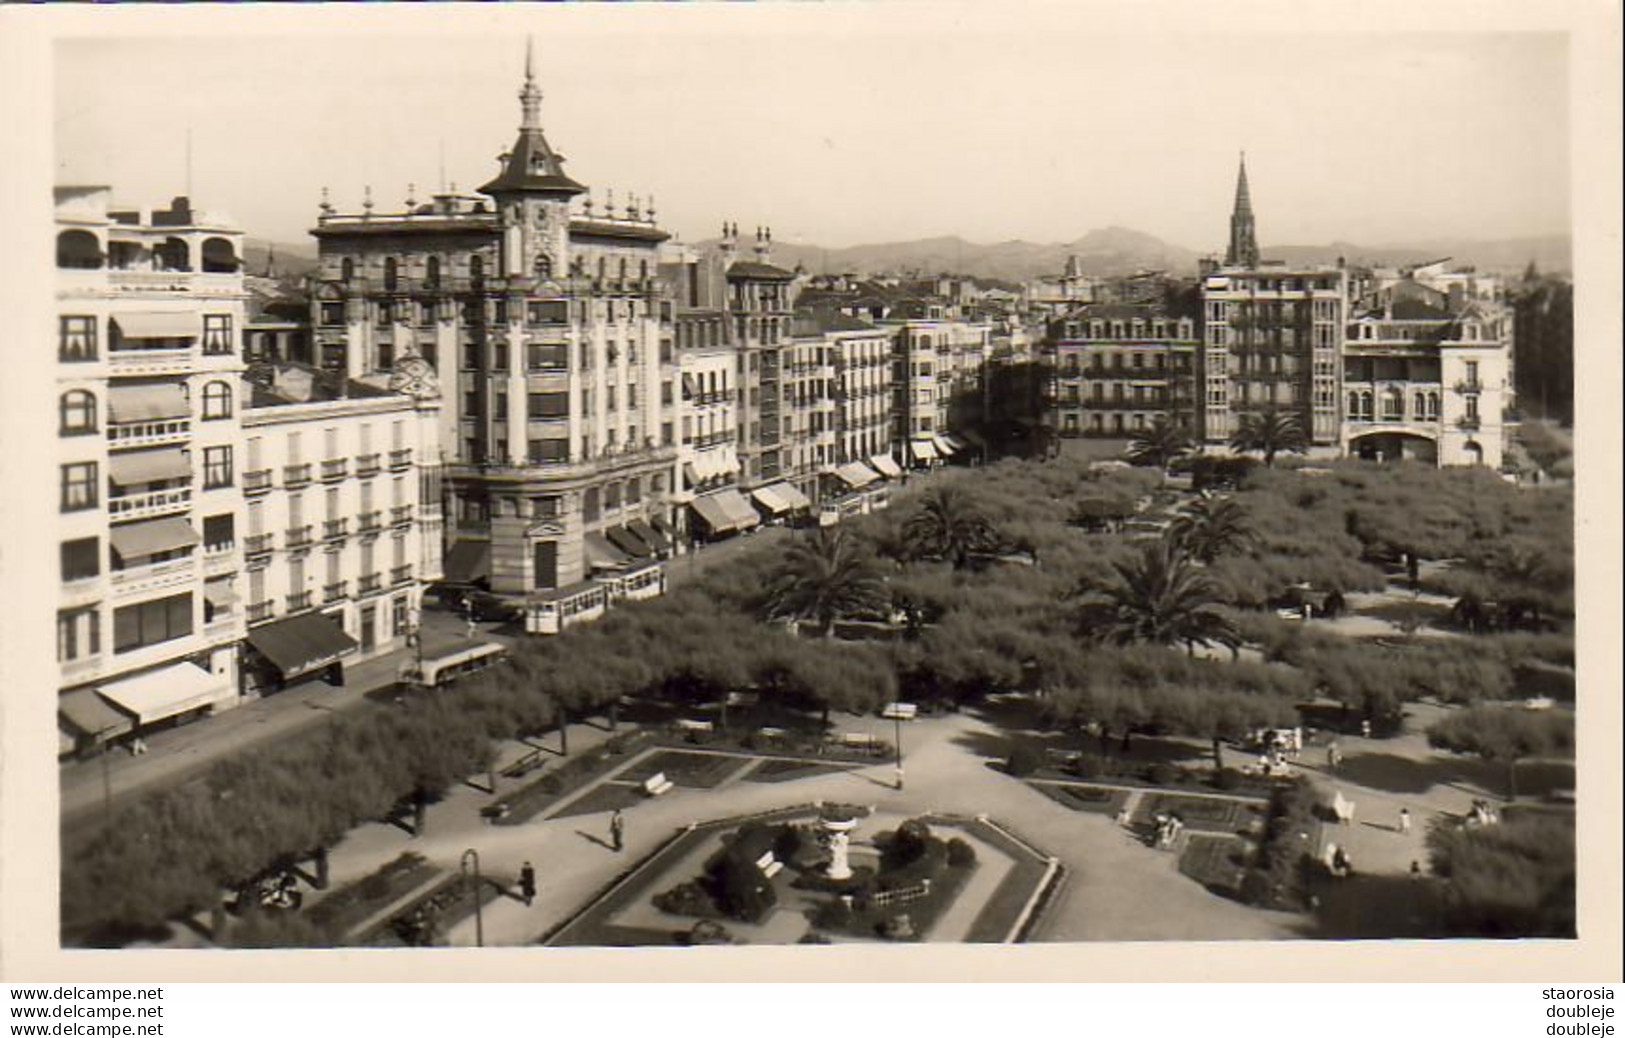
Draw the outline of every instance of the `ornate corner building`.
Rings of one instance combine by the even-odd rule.
[[[650,560],[669,551],[677,457],[673,312],[659,276],[660,245],[668,240],[650,204],[594,204],[543,135],[540,94],[528,54],[519,134],[493,179],[472,195],[446,191],[391,215],[375,212],[369,196],[360,213],[340,214],[325,202],[315,229],[321,263],[312,294],[313,335],[321,364],[356,378],[412,367],[448,402],[440,416],[450,541],[445,576],[449,582],[486,583],[498,596],[526,603],[535,629],[553,629],[572,617],[596,613],[632,582],[641,594],[660,583]],[[617,551],[592,550],[607,540]]]

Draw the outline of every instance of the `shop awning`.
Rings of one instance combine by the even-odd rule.
[[[956,452],[964,450],[966,446],[965,442],[957,436],[951,435],[940,437]]]
[[[903,474],[902,469],[892,457],[884,454],[872,456],[869,460],[869,465],[885,476],[891,478],[901,478]]]
[[[123,338],[134,339],[155,339],[194,338],[198,335],[199,323],[195,313],[187,312],[123,312],[112,319]]]
[[[773,485],[776,492],[790,503],[792,510],[805,510],[811,508],[812,502],[800,489],[789,483],[779,483]]]
[[[606,529],[605,534],[614,546],[629,556],[639,559],[647,558],[652,554],[652,550],[624,526],[614,526]]]
[[[109,389],[109,422],[126,423],[189,417],[190,406],[183,387],[178,383],[125,387],[113,387]]]
[[[855,488],[860,488],[868,485],[881,478],[874,470],[860,462],[850,462],[837,467],[834,474],[843,481]]]
[[[616,548],[603,533],[590,532],[585,535],[586,558],[590,569],[620,569],[628,565],[632,560],[627,554]]]
[[[201,539],[186,518],[168,517],[112,527],[109,534],[110,543],[121,558],[128,559],[176,550],[198,544]]]
[[[443,582],[454,584],[472,584],[490,576],[490,544],[486,541],[458,541],[445,556],[443,564]]]
[[[757,488],[751,491],[751,497],[771,514],[776,515],[782,514],[790,511],[792,506],[789,501],[777,492],[777,484]]]
[[[690,488],[698,486],[701,481],[697,468],[693,463],[683,463],[682,470],[685,481]]]
[[[288,679],[296,678],[332,663],[354,652],[358,645],[332,619],[317,613],[309,613],[274,622],[251,630],[247,639],[250,645]]]
[[[140,723],[147,724],[208,705],[231,695],[231,690],[226,680],[190,663],[178,663],[104,686],[100,690],[102,695],[136,716]]]
[[[720,491],[715,495],[732,518],[736,529],[746,529],[754,527],[759,524],[760,518],[755,509],[738,490],[730,488]]]
[[[109,459],[109,477],[118,485],[127,486],[173,480],[190,479],[193,473],[187,453],[177,447],[111,455]]]
[[[955,453],[955,449],[943,436],[936,434],[932,434],[932,439],[938,451],[942,456],[946,457]]]
[[[926,440],[917,440],[909,442],[912,456],[918,461],[929,461],[936,460],[939,456],[934,443]]]
[[[78,732],[97,741],[101,741],[129,732],[135,723],[132,718],[116,709],[108,703],[93,689],[79,689],[59,696],[59,714]]]
[[[627,524],[627,529],[645,543],[654,552],[669,550],[671,546],[669,538],[648,522],[641,519],[634,519]]]
[[[683,392],[686,398],[692,398],[698,395],[697,382],[694,375],[690,373],[684,373],[681,377]]]
[[[735,519],[717,499],[716,495],[707,495],[695,499],[691,505],[697,515],[714,533],[726,533],[736,528]]]

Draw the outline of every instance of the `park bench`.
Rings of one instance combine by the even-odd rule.
[[[665,776],[663,772],[659,772],[645,780],[642,787],[646,794],[652,797],[657,797],[673,789],[674,783]]]
[[[700,742],[702,738],[715,730],[715,724],[708,720],[678,719],[675,723],[676,730],[683,735],[688,742],[695,743]]]
[[[783,863],[777,860],[773,850],[769,849],[758,858],[755,863],[764,876],[770,879],[783,869]]]
[[[918,708],[916,704],[903,702],[892,702],[883,709],[881,716],[886,719],[903,720],[914,720],[918,713]]]
[[[780,727],[764,726],[759,728],[757,734],[764,739],[780,739],[787,735],[786,729]]]
[[[522,778],[534,771],[541,769],[545,764],[540,750],[533,750],[519,758],[501,770],[500,774],[505,778],[516,779]]]

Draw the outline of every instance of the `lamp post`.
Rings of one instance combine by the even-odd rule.
[[[471,848],[464,851],[459,865],[464,876],[472,876],[474,897],[474,910],[476,925],[476,947],[483,947],[483,920],[481,896],[481,881],[479,855],[475,849]]]
[[[895,767],[896,789],[901,792],[904,787],[904,771],[902,747],[901,743],[902,735],[902,720],[901,711],[896,711],[893,716],[895,733],[894,743],[895,751]]]

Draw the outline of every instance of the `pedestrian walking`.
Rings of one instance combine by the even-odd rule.
[[[1327,751],[1327,767],[1329,772],[1335,772],[1340,764],[1341,758],[1340,751],[1337,743],[1335,740],[1329,744]]]
[[[526,861],[521,868],[519,878],[519,888],[528,908],[532,905],[536,892],[536,875],[534,867],[530,861]]]
[[[477,632],[477,623],[472,605],[471,605],[467,616],[466,625],[466,636],[472,640]]]
[[[622,851],[624,844],[624,819],[621,810],[614,810],[610,820],[610,832],[612,848],[616,853]]]
[[[1401,807],[1398,819],[1398,831],[1402,834],[1409,834],[1411,827],[1411,817],[1408,809]]]
[[[1361,720],[1361,737],[1367,739],[1371,738],[1372,732],[1372,725],[1369,719]]]
[[[1419,861],[1413,859],[1410,865],[1410,875],[1413,880],[1419,880],[1423,878],[1423,872]]]

